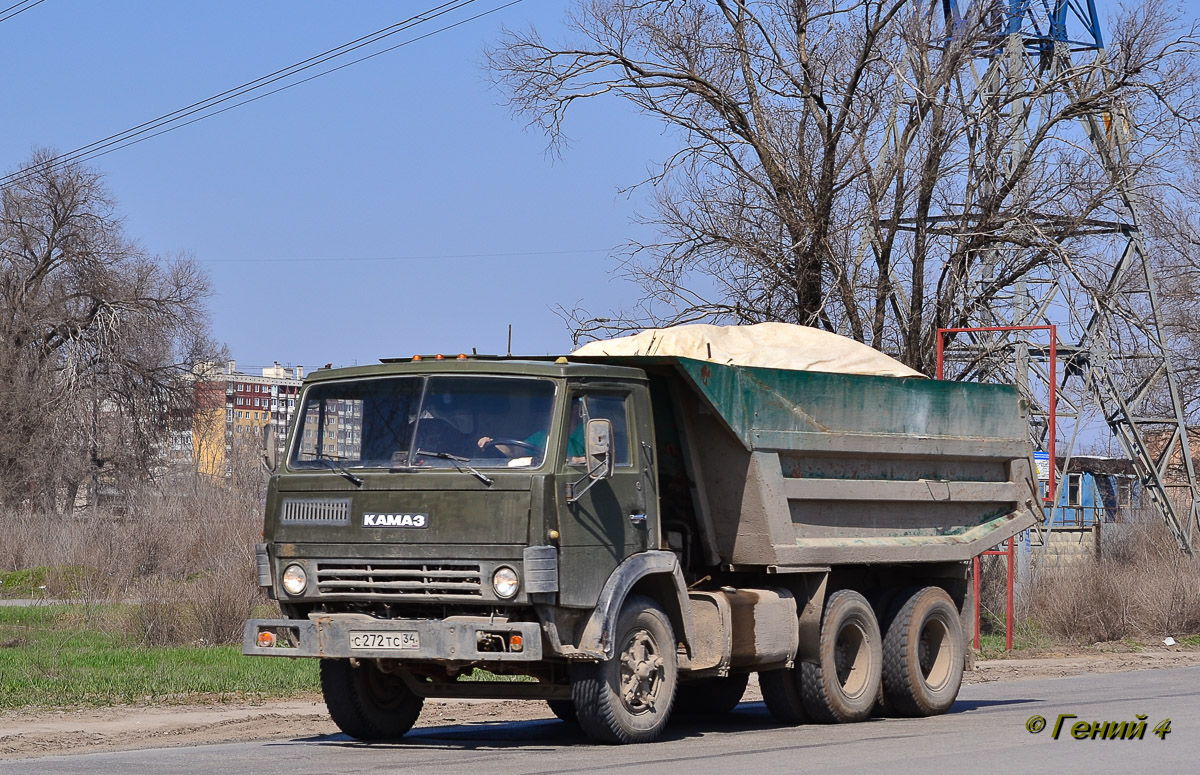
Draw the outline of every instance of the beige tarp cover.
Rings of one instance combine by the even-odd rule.
[[[591,342],[575,350],[573,354],[581,356],[671,356],[711,361],[731,365],[850,374],[902,377],[924,377],[920,373],[884,354],[854,340],[818,329],[799,325],[771,322],[744,326],[725,326],[697,324],[647,330],[632,336]]]

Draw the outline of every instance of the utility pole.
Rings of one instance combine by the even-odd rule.
[[[1142,487],[1143,501],[1159,513],[1182,549],[1190,554],[1200,517],[1200,500],[1177,376],[1171,359],[1153,263],[1148,256],[1130,153],[1136,130],[1122,104],[1109,102],[1079,114],[1079,147],[1085,147],[1115,195],[1112,219],[1087,221],[1082,232],[1107,271],[1103,274],[1069,259],[1079,252],[1079,232],[1072,234],[1076,244],[1008,288],[994,289],[994,266],[1021,258],[1011,242],[988,247],[971,266],[968,282],[980,292],[994,291],[997,302],[972,315],[972,327],[996,329],[1056,325],[1061,338],[1056,344],[1061,367],[1055,377],[1047,366],[1050,344],[1032,340],[1023,332],[994,330],[957,334],[946,347],[947,364],[959,364],[956,378],[1015,382],[1029,403],[1035,448],[1048,450],[1048,403],[1058,401],[1060,420],[1075,421],[1075,432],[1059,441],[1059,456],[1068,464],[1087,412],[1097,412],[1132,462]],[[1093,0],[1004,0],[989,2],[940,0],[948,41],[969,24],[985,30],[972,51],[980,101],[1005,105],[998,120],[989,124],[982,143],[996,172],[993,187],[1006,184],[1023,158],[1026,139],[1037,135],[1054,99],[1076,99],[1084,106],[1107,78],[1103,37]],[[1177,494],[1174,499],[1168,495],[1168,467],[1179,466]],[[1057,224],[1048,216],[1041,225],[1047,234],[1057,233]],[[957,218],[970,218],[969,208]]]

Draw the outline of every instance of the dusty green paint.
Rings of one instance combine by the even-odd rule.
[[[578,379],[598,378],[603,379],[644,379],[644,374],[636,369],[607,365],[591,365],[573,361],[568,364],[558,364],[554,358],[536,359],[510,358],[469,358],[461,360],[451,358],[439,361],[426,357],[420,361],[398,360],[371,365],[332,369],[320,369],[306,376],[305,385],[334,380],[382,376],[436,374],[510,375],[556,377],[564,378],[568,376]]]
[[[1015,389],[1009,386],[971,384],[913,378],[879,377],[729,366],[680,358],[677,366],[717,412],[723,421],[748,449],[754,448],[753,430],[812,432],[828,434],[890,434],[910,436],[1020,440],[1025,438],[1026,428],[1020,412]]]
[[[651,419],[649,415],[649,392],[642,383],[587,380],[571,383],[570,395],[588,391],[616,392],[627,396],[627,416],[631,453],[629,466],[615,466],[613,477],[592,487],[576,502],[569,504],[561,500],[562,527],[560,545],[560,604],[571,607],[591,607],[612,572],[624,559],[637,552],[658,547],[658,500],[655,494],[656,478],[642,451],[642,442],[652,443]],[[569,481],[578,481],[586,469],[581,466],[564,466],[560,490]],[[636,513],[646,514],[644,522],[634,522],[629,517]]]
[[[560,551],[560,605],[591,608],[613,569],[630,554],[658,545],[656,477],[642,454],[643,443],[652,444],[653,434],[644,372],[618,366],[510,359],[425,360],[316,371],[304,386],[333,381],[430,374],[513,375],[555,378],[557,403],[545,461],[538,469],[487,469],[492,486],[452,468],[404,470],[354,469],[362,481],[361,488],[332,471],[284,468],[272,479],[268,494],[264,536],[276,545],[275,557],[471,561],[503,561],[520,571],[523,547],[555,543]],[[566,462],[570,396],[587,391],[628,394],[631,465],[617,468],[613,478],[599,483],[575,504],[565,503],[566,483],[578,481],[586,469]],[[286,498],[349,499],[349,525],[281,524],[281,506]],[[363,513],[428,513],[427,528],[364,527]],[[630,514],[646,513],[645,525],[631,523]],[[523,592],[512,603],[528,602]],[[558,531],[559,539],[551,540],[550,531]]]
[[[988,515],[977,524],[947,529],[943,532],[931,531],[906,531],[899,534],[874,537],[833,537],[797,539],[797,545],[813,548],[824,546],[835,547],[918,547],[939,544],[965,544],[985,538],[989,534],[1002,527],[1013,519],[1011,513],[995,514]]]
[[[880,536],[859,536],[800,538],[795,539],[798,545],[815,545],[821,542],[826,542],[833,545],[866,545],[879,544],[896,545],[907,544],[915,546],[927,543],[957,543],[975,540],[1002,525],[1011,518],[1011,511],[1007,508],[990,510],[980,514],[968,524],[922,528],[898,529],[890,535]],[[953,539],[948,541],[940,541],[936,539]]]
[[[540,601],[574,609],[593,607],[613,570],[631,555],[664,547],[663,527],[691,539],[686,583],[701,583],[723,564],[754,571],[769,567],[957,562],[1033,523],[1029,511],[1002,487],[1027,453],[1026,426],[1015,391],[1010,387],[738,367],[686,359],[632,357],[605,359],[486,359],[401,361],[313,373],[306,384],[420,374],[521,375],[555,380],[557,401],[544,464],[536,469],[488,469],[493,485],[451,468],[394,471],[356,468],[361,488],[333,471],[283,469],[271,480],[264,536],[271,545],[275,579],[287,560],[384,559],[423,562],[478,561],[486,577],[500,562],[520,571],[524,547],[558,545],[559,592]],[[580,481],[586,469],[565,461],[571,396],[582,391],[627,393],[630,464],[571,504],[565,499],[566,484]],[[341,499],[350,502],[348,524],[280,524],[280,506],[286,498]],[[362,525],[364,512],[429,514],[427,528],[373,528]],[[531,617],[530,599],[523,591],[513,600],[478,599],[476,608],[515,606]],[[859,484],[874,488],[875,499],[845,497],[844,490]],[[963,482],[936,499],[923,482]],[[724,577],[722,582],[752,586],[762,579]],[[803,485],[801,480],[841,482],[840,488]],[[445,603],[434,595],[420,601],[434,608]]]

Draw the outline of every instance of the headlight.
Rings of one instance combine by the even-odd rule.
[[[294,596],[302,594],[306,588],[307,582],[307,575],[305,570],[300,565],[292,564],[287,567],[284,572],[282,578],[282,584],[287,593]]]
[[[519,579],[516,572],[512,569],[508,567],[500,567],[495,572],[492,580],[494,592],[501,598],[511,598],[516,594],[519,586]]]

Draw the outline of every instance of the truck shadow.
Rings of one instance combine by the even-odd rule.
[[[364,743],[342,734],[304,738],[294,741],[326,746],[371,749],[446,749],[503,748],[540,746],[556,748],[592,744],[577,725],[554,719],[542,719],[526,721],[501,721],[416,728],[403,738],[393,741]],[[761,702],[742,704],[734,711],[718,719],[681,717],[673,719],[660,741],[682,740],[702,735],[756,729],[768,729],[778,727]]]
[[[951,714],[984,710],[995,707],[1011,706],[1032,703],[1045,702],[1041,699],[1027,698],[1014,698],[1016,699],[994,700],[960,700],[956,701],[949,712]]]
[[[393,741],[364,743],[342,734],[305,738],[293,741],[324,746],[379,750],[398,749],[502,749],[506,748],[553,749],[592,744],[577,725],[554,719],[523,721],[496,721],[417,728],[403,738]],[[686,740],[707,735],[778,729],[780,725],[772,718],[762,702],[744,702],[732,712],[719,718],[680,716],[673,718],[669,727],[659,740],[663,742]],[[948,715],[983,710],[994,707],[1039,702],[1034,699],[974,700],[956,702]],[[886,719],[874,717],[865,723],[876,723]]]

